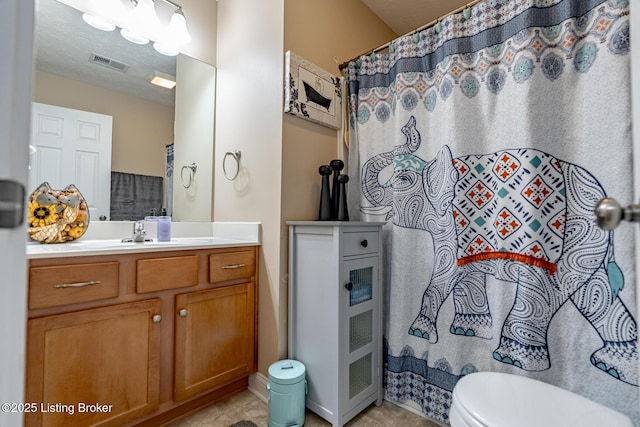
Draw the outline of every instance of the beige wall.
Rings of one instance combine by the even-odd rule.
[[[218,0],[218,40],[223,41],[217,48],[217,79],[214,220],[219,221],[258,221],[262,223],[258,298],[259,324],[258,363],[260,372],[266,375],[269,364],[283,356],[286,337],[282,335],[282,311],[287,309],[282,294],[283,287],[280,260],[280,200],[282,148],[282,113],[284,0]],[[235,181],[224,179],[221,162],[226,151],[241,150],[241,171]]]
[[[175,2],[181,5],[185,16],[192,39],[191,43],[183,47],[182,53],[211,65],[216,65],[217,38],[217,1],[209,0],[179,0]],[[163,2],[155,2],[157,4]]]
[[[300,1],[290,0],[285,2],[285,26],[284,51],[289,50],[333,74],[341,75],[337,65],[376,47],[396,37],[394,32],[358,0],[328,0]],[[337,131],[287,114],[284,118],[283,132],[282,213],[283,220],[316,220],[318,215],[320,187],[320,177],[318,167],[340,157]],[[283,242],[288,231],[283,223]]]
[[[166,156],[165,145],[173,143],[174,106],[164,105],[129,96],[123,93],[108,90],[45,72],[36,71],[33,99],[36,102],[109,115],[113,117],[112,144],[112,170],[122,172],[156,176],[164,176]]]
[[[292,219],[316,219],[319,195],[318,166],[338,157],[337,131],[283,113],[284,51],[291,50],[330,72],[339,74],[334,56],[343,61],[393,38],[395,34],[357,0],[271,0],[218,0],[218,52],[216,61],[218,73],[216,119],[216,154],[214,216],[215,221],[262,221],[262,245],[260,255],[259,300],[259,372],[266,376],[269,365],[279,359],[287,356],[287,262],[288,230],[285,221]],[[242,153],[240,176],[232,183],[222,177],[221,162],[224,152],[239,148]]]
[[[333,74],[340,75],[338,64],[349,60],[397,37],[398,36],[359,0],[309,0],[305,1],[285,0],[285,34],[284,44],[285,50],[291,50],[306,59]]]

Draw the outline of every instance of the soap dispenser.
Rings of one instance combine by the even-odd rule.
[[[157,228],[157,238],[159,242],[167,242],[171,240],[171,216],[158,216],[157,219],[158,223]]]

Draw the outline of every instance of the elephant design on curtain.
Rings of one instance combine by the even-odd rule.
[[[448,146],[442,146],[434,160],[426,161],[414,154],[422,141],[413,116],[402,129],[406,142],[369,159],[362,168],[362,190],[365,198],[376,208],[388,207],[387,218],[393,218],[393,225],[428,231],[433,238],[434,252],[432,277],[423,295],[421,308],[408,333],[437,343],[436,319],[443,303],[452,292],[455,312],[450,329],[452,334],[491,339],[493,322],[486,292],[486,276],[491,275],[502,281],[515,283],[517,287],[515,301],[502,326],[499,346],[493,352],[493,359],[529,371],[541,371],[550,368],[547,333],[550,321],[559,308],[570,301],[597,331],[604,344],[591,355],[590,363],[621,381],[637,386],[637,328],[635,320],[619,297],[625,279],[614,258],[613,234],[595,226],[594,207],[605,193],[598,181],[585,169],[536,149],[508,149],[493,153],[454,158]],[[379,182],[380,171],[393,167],[393,174],[387,182]]]

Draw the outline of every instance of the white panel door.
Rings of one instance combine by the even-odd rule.
[[[2,60],[0,64],[0,180],[14,181],[26,186],[27,178],[27,146],[29,139],[29,120],[34,20],[34,2],[22,0],[1,0],[2,12],[0,16],[0,56]],[[26,225],[24,220],[17,228],[0,228],[0,307],[0,403],[17,403],[24,402],[25,349],[27,308],[27,268],[25,252]],[[23,414],[11,405],[0,412],[0,426],[19,427],[23,425]]]
[[[33,191],[40,183],[47,182],[55,189],[62,189],[72,183],[81,191],[89,206],[91,220],[96,220],[102,215],[109,217],[112,132],[112,116],[38,103],[32,103],[31,134],[31,144],[37,150],[31,155],[29,177],[29,191]]]

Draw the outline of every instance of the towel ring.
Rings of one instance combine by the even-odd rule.
[[[194,163],[190,164],[192,165],[183,165],[181,171],[181,183],[184,188],[188,188],[192,185],[193,179],[195,175],[197,169],[197,165]],[[184,173],[185,169],[189,170],[189,180],[187,185],[185,185]]]
[[[224,175],[226,179],[231,181],[236,179],[239,173],[240,169],[240,165],[241,151],[236,149],[232,152],[227,150],[223,159],[223,169]],[[233,176],[229,176],[226,169],[226,161],[228,156],[231,156],[235,160],[236,164],[236,171]]]

